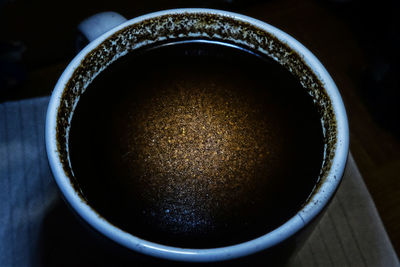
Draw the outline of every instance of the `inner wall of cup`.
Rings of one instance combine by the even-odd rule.
[[[323,161],[316,189],[323,182],[329,173],[336,145],[336,122],[332,104],[321,82],[311,68],[307,66],[300,56],[288,46],[269,33],[251,24],[220,15],[201,13],[192,13],[188,14],[169,14],[146,20],[128,26],[112,35],[104,41],[100,45],[85,56],[81,63],[75,70],[65,87],[57,114],[57,143],[60,160],[67,175],[75,186],[73,173],[68,154],[68,140],[69,128],[73,112],[80,96],[95,77],[111,63],[135,49],[160,42],[174,42],[184,39],[202,39],[227,42],[247,47],[267,55],[277,61],[297,77],[303,86],[312,97],[321,116],[325,145]],[[75,188],[76,192],[80,192],[80,188]],[[84,199],[83,194],[79,194]],[[318,190],[314,189],[314,193]]]

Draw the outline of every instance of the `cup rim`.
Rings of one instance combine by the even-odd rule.
[[[48,107],[46,118],[46,127],[45,131],[47,155],[54,178],[65,199],[80,216],[95,229],[112,240],[132,250],[152,256],[172,260],[194,262],[207,262],[228,260],[252,254],[269,248],[285,240],[297,232],[315,218],[327,204],[336,190],[342,178],[347,158],[349,146],[349,134],[348,123],[345,108],[339,92],[333,80],[321,63],[312,53],[299,42],[289,35],[265,22],[243,15],[231,12],[213,9],[195,8],[183,8],[166,10],[150,13],[127,21],[105,33],[90,43],[82,50],[78,54],[67,67],[59,79],[52,93]],[[183,14],[202,13],[227,17],[251,24],[269,33],[298,53],[322,83],[331,101],[336,121],[336,146],[330,169],[325,179],[317,191],[313,193],[305,206],[282,225],[270,232],[252,240],[229,246],[213,248],[182,248],[159,244],[139,238],[116,227],[100,216],[79,196],[63,168],[58,151],[56,133],[58,107],[65,87],[75,70],[87,54],[98,46],[111,35],[128,26],[144,20],[170,14]]]

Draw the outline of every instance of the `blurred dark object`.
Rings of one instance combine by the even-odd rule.
[[[338,15],[348,21],[355,35],[359,40],[359,44],[364,50],[368,64],[360,76],[359,90],[360,94],[373,118],[383,127],[397,135],[400,135],[400,127],[397,121],[397,117],[400,112],[398,103],[400,84],[398,80],[400,77],[400,69],[398,65],[400,54],[398,48],[400,41],[400,29],[397,25],[398,12],[400,11],[398,1],[392,0],[372,1],[350,0],[324,0],[323,2]]]
[[[399,81],[400,77],[400,68],[397,61],[392,62],[384,58],[378,58],[364,73],[362,88],[362,95],[374,118],[384,127],[390,130],[396,135],[400,136],[400,127],[398,119],[400,112],[399,97],[400,99],[400,85]],[[394,51],[393,51],[395,53],[399,53]]]
[[[8,3],[14,1],[12,0],[0,0],[0,8],[4,5],[6,5]]]
[[[13,42],[10,41],[6,42],[0,42],[0,100],[3,95],[8,93],[12,89],[17,87],[21,84],[26,80],[27,74],[25,69],[22,64],[22,57],[25,50],[25,46],[19,42]]]

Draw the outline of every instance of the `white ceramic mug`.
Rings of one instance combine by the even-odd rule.
[[[337,188],[342,177],[348,154],[349,136],[346,112],[339,91],[327,71],[313,54],[295,39],[276,28],[264,22],[242,15],[225,11],[197,8],[168,10],[152,13],[126,21],[114,13],[107,13],[88,20],[79,27],[91,42],[75,57],[65,70],[55,87],[48,108],[46,124],[46,143],[49,162],[57,184],[65,199],[82,219],[103,235],[123,246],[134,251],[156,257],[173,260],[196,262],[208,262],[234,259],[270,249],[286,241],[308,225],[327,205]],[[226,247],[199,249],[181,248],[168,246],[141,239],[116,227],[100,216],[82,199],[79,190],[75,188],[72,181],[73,175],[68,156],[68,137],[70,121],[79,96],[93,79],[112,62],[137,48],[160,41],[175,41],[183,38],[207,39],[230,42],[249,47],[267,55],[286,67],[296,76],[318,104],[321,114],[324,137],[326,142],[322,170],[319,181],[305,204],[297,214],[272,231],[253,240]],[[110,30],[96,38],[98,34],[109,28]],[[93,29],[97,30],[97,34],[93,33]]]

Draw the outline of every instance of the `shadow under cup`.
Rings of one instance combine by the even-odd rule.
[[[72,208],[91,226],[99,232],[123,246],[138,252],[166,259],[185,261],[214,261],[234,259],[268,249],[286,240],[310,223],[321,211],[325,207],[340,183],[348,153],[348,129],[346,116],[343,104],[337,89],[329,75],[321,64],[310,52],[294,39],[272,26],[248,17],[223,11],[198,9],[186,9],[158,12],[140,17],[126,22],[108,32],[89,44],[70,64],[58,82],[52,96],[49,106],[46,125],[46,142],[49,160],[55,179],[63,195]],[[80,189],[76,184],[68,153],[68,143],[69,129],[73,113],[80,96],[95,77],[114,61],[136,49],[163,42],[172,42],[198,39],[241,45],[276,60],[293,74],[312,97],[321,117],[324,139],[324,156],[318,181],[312,193],[303,207],[297,214],[281,226],[267,234],[250,241],[231,246],[211,249],[188,249],[165,246],[138,238],[117,228],[96,213],[85,201]]]

